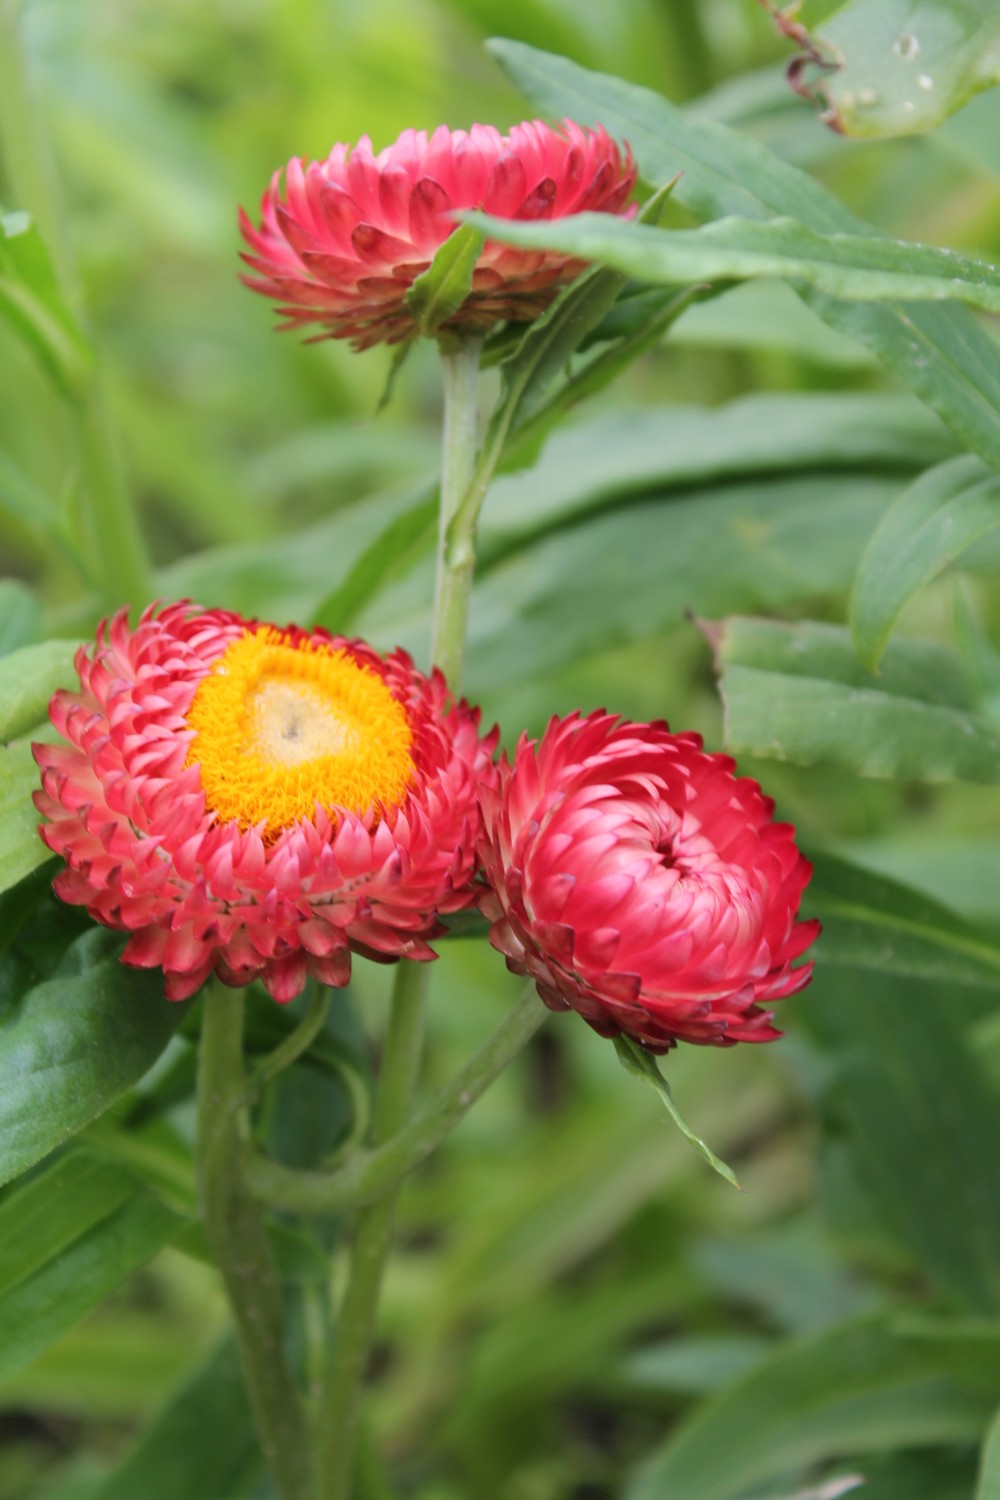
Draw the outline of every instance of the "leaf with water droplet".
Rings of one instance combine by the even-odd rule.
[[[977,93],[1000,81],[1000,5],[960,3],[954,0],[849,0],[800,42],[807,50],[791,64],[799,91],[817,99],[823,107],[823,119],[839,132],[854,137],[876,138],[925,132],[935,128]],[[840,66],[829,66],[830,58],[838,60]]]

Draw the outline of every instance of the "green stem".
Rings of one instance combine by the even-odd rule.
[[[312,1500],[310,1461],[303,1403],[287,1362],[284,1345],[284,1323],[279,1280],[257,1203],[248,1195],[242,1180],[242,1163],[246,1148],[245,1118],[241,1107],[246,1089],[242,1047],[243,993],[220,986],[209,987],[204,997],[198,1080],[198,1182],[202,1220],[209,1248],[222,1273],[236,1325],[245,1377],[264,1456],[281,1500]]]
[[[298,1171],[259,1155],[249,1158],[244,1169],[248,1190],[265,1203],[283,1211],[312,1215],[343,1211],[371,1201],[399,1186],[449,1135],[493,1081],[532,1038],[548,1015],[531,983],[487,1042],[447,1084],[428,1108],[381,1146],[357,1154],[334,1173]]]
[[[71,245],[65,230],[57,176],[34,93],[21,29],[19,0],[0,0],[0,140],[5,178],[15,207],[26,209],[37,224],[50,253],[62,296],[84,324],[78,276]],[[147,559],[125,479],[120,454],[110,417],[105,382],[99,367],[94,367],[72,404],[72,417],[88,499],[88,553],[106,605],[114,607],[126,601],[137,607],[146,604],[151,594]]]
[[[477,513],[466,520],[468,513],[463,502],[476,471],[478,402],[478,373],[482,339],[466,338],[455,349],[442,349],[444,396],[444,430],[439,525],[439,543],[431,655],[432,663],[441,669],[453,691],[458,691],[464,662],[467,621],[475,560],[475,528]]]
[[[332,992],[323,985],[315,989],[303,1017],[290,1033],[268,1054],[252,1072],[247,1083],[246,1098],[247,1102],[254,1100],[269,1082],[292,1064],[305,1052],[322,1029],[328,1011]]]
[[[391,1190],[359,1214],[353,1246],[348,1284],[345,1292],[318,1425],[317,1448],[320,1500],[349,1500],[363,1381],[375,1331],[379,1295],[394,1222],[397,1193]],[[398,966],[373,1116],[372,1137],[376,1147],[403,1130],[409,1116],[423,1046],[424,1018],[429,975],[425,965],[404,960]]]

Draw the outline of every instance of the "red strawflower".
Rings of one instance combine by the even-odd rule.
[[[498,786],[484,789],[480,854],[491,891],[480,902],[492,922],[491,941],[506,957],[509,969],[532,978],[550,1009],[575,1009],[604,1037],[627,1033],[655,1053],[669,1050],[678,1040],[724,1046],[739,1041],[768,1041],[779,1035],[761,1004],[793,994],[808,983],[812,965],[790,967],[820,931],[818,922],[794,920],[812,868],[797,850],[791,825],[772,822],[773,805],[754,780],[736,777],[730,757],[704,752],[697,734],[671,734],[666,723],[636,724],[601,712],[552,720],[538,744],[522,736],[512,765],[502,760]]]
[[[294,157],[285,168],[284,195],[278,171],[262,199],[260,229],[240,210],[241,232],[253,252],[242,257],[258,275],[242,278],[247,286],[276,301],[288,327],[319,325],[317,337],[351,338],[357,348],[401,341],[417,331],[404,294],[456,226],[454,212],[476,208],[500,218],[526,220],[558,218],[583,211],[622,213],[638,174],[627,146],[623,153],[601,127],[589,131],[567,119],[560,131],[536,120],[515,126],[506,138],[492,126],[474,125],[470,131],[404,131],[395,143],[375,155],[366,136],[353,147],[336,143],[326,160],[306,163]],[[530,321],[549,304],[560,285],[576,277],[584,263],[558,252],[529,251],[488,241],[476,266],[470,295],[441,330],[478,334],[501,320]]]
[[[81,691],[56,693],[49,715],[68,745],[36,745],[44,790],[36,794],[43,840],[69,865],[55,880],[56,892],[106,925],[132,934],[122,957],[127,964],[164,969],[168,999],[187,998],[214,972],[225,983],[239,986],[259,977],[276,1001],[292,1000],[310,974],[328,986],[348,983],[352,950],[382,960],[435,958],[427,940],[442,931],[438,918],[472,902],[479,785],[492,783],[495,734],[480,737],[478,711],[452,701],[440,672],[422,676],[402,650],[383,658],[362,642],[247,621],[232,613],[181,603],[146,611],[133,631],[123,611],[99,631],[96,647],[76,654]]]

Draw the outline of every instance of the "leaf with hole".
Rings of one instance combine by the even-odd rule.
[[[511,40],[493,40],[489,47],[510,77],[539,109],[589,125],[601,124],[617,138],[629,141],[647,181],[661,181],[682,172],[674,194],[682,205],[706,220],[734,214],[759,219],[790,216],[819,233],[872,235],[873,231],[820,183],[783,160],[751,136],[683,110],[653,92]],[[835,329],[862,343],[950,425],[965,445],[1000,469],[1000,367],[994,342],[966,308],[952,304],[855,304],[830,297],[813,288],[802,291],[808,303]]]
[[[811,66],[808,53],[792,62],[798,86],[814,94],[824,106],[824,121],[842,134],[867,140],[931,131],[977,93],[1000,82],[1000,15],[994,6],[971,0],[850,0],[819,24],[810,41],[811,52],[819,59],[819,66]]]

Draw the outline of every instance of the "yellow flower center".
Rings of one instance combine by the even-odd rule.
[[[344,808],[358,812],[395,807],[404,799],[414,769],[411,753],[412,735],[406,714],[377,673],[357,663],[346,651],[306,640],[294,645],[274,627],[262,627],[233,641],[199,685],[185,720],[195,732],[185,763],[199,765],[208,809],[220,821],[237,821],[243,829],[264,822],[271,836],[301,819],[312,819],[317,803],[329,812]]]

